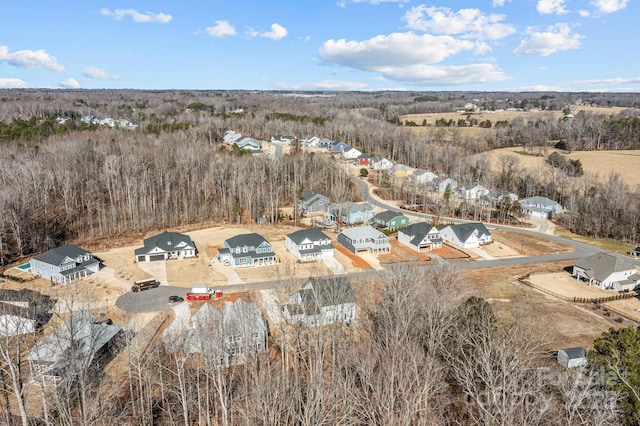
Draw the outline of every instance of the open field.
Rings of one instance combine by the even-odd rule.
[[[556,234],[560,237],[591,245],[599,248],[605,251],[609,251],[616,252],[623,255],[628,255],[628,253],[636,247],[635,245],[627,244],[615,240],[605,239],[595,239],[575,234],[572,233],[563,228],[558,227],[556,230]]]
[[[399,262],[402,263],[407,262],[419,264],[423,264],[430,261],[431,259],[426,252],[419,253],[412,250],[403,244],[399,243],[395,237],[390,237],[389,241],[391,245],[391,252],[379,255],[380,263],[383,264],[390,264]]]
[[[508,247],[519,255],[528,256],[536,256],[557,253],[567,253],[573,251],[571,247],[565,244],[555,241],[543,238],[520,234],[501,229],[491,230],[492,239],[496,242]],[[505,257],[511,255],[506,253],[500,256],[500,248],[497,252],[491,245],[483,246],[489,253],[495,257]]]
[[[561,272],[538,274],[531,274],[528,280],[534,284],[565,297],[595,298],[615,296],[616,292],[601,289],[576,280],[566,271]]]
[[[616,313],[620,312],[629,317],[640,323],[640,300],[637,296],[633,298],[625,299],[603,303],[601,305],[603,308],[608,309],[614,313],[611,314],[617,317]]]

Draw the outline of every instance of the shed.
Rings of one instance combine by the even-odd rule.
[[[583,347],[573,347],[559,350],[557,356],[557,362],[564,366],[568,368],[572,368],[587,365],[587,350]]]

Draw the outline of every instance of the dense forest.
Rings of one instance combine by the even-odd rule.
[[[637,241],[640,215],[640,193],[629,189],[618,176],[597,177],[587,171],[577,179],[572,169],[555,168],[553,173],[521,167],[517,158],[502,158],[498,173],[491,171],[489,161],[480,153],[497,147],[514,146],[534,149],[558,145],[566,149],[631,149],[640,146],[640,118],[636,115],[637,98],[631,94],[447,93],[372,92],[314,93],[195,91],[160,91],[0,90],[0,204],[4,219],[0,225],[0,263],[5,264],[22,256],[40,252],[70,240],[95,241],[157,229],[207,223],[273,221],[281,220],[280,208],[292,205],[302,191],[325,191],[333,202],[357,200],[358,194],[334,159],[300,150],[276,158],[247,156],[222,146],[222,136],[228,129],[265,141],[275,135],[312,136],[345,142],[369,154],[385,156],[393,161],[434,171],[462,182],[479,182],[487,187],[508,189],[524,197],[543,195],[561,202],[570,212],[560,219],[571,231],[590,236]],[[434,127],[419,135],[399,123],[402,113],[449,111],[472,100],[484,108],[507,107],[561,109],[577,100],[596,105],[630,107],[618,115],[577,114],[573,120],[540,119],[534,123],[517,119],[502,126],[487,128],[476,136],[462,136],[455,127]],[[84,116],[112,117],[136,122],[137,128],[118,128],[80,122]],[[420,188],[394,188],[395,197],[410,203]],[[448,206],[451,214],[473,210],[473,206]],[[431,199],[433,213],[443,212],[441,199]]]

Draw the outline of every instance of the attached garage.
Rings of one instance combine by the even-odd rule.
[[[149,261],[160,261],[165,260],[165,254],[158,254],[154,255],[149,255]]]

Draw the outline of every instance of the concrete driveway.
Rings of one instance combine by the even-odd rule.
[[[155,261],[151,262],[137,262],[138,268],[147,273],[158,281],[160,281],[161,285],[167,285],[168,283],[166,269],[166,265],[165,261]]]
[[[175,287],[164,285],[160,285],[159,287],[137,292],[127,292],[120,296],[116,301],[116,306],[123,310],[131,312],[156,312],[176,306],[179,303],[169,303],[168,298],[173,295],[182,297],[186,299],[186,294],[190,289],[179,287]],[[180,302],[182,303],[186,305],[186,302]]]
[[[325,265],[336,275],[340,275],[346,273],[342,264],[333,257],[329,257],[331,258],[325,258],[322,260]]]
[[[216,271],[223,275],[227,278],[227,284],[243,284],[244,282],[238,275],[235,270],[233,266],[225,266],[224,264],[220,264],[216,266]]]

